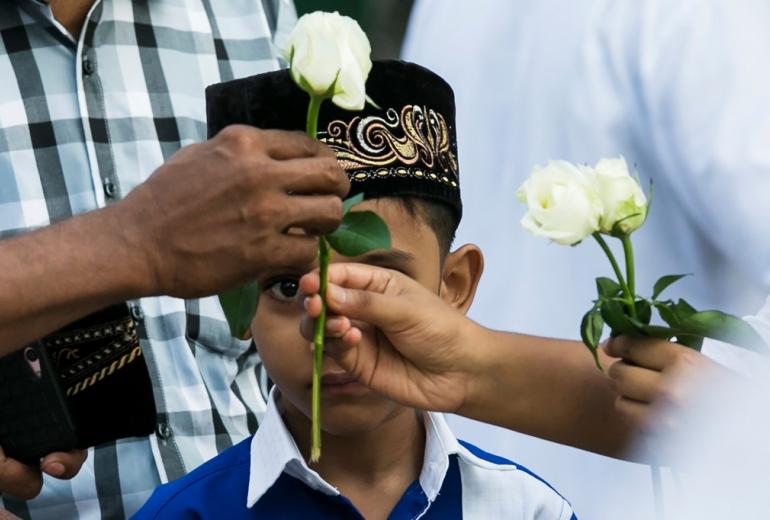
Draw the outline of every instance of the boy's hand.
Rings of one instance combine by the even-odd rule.
[[[327,322],[326,351],[345,369],[376,391],[408,406],[438,411],[455,412],[463,405],[473,379],[474,349],[468,346],[474,344],[473,335],[479,327],[417,282],[396,271],[359,264],[337,264],[329,266],[327,300],[330,316]],[[305,303],[308,315],[304,318],[301,327],[302,335],[312,341],[314,320],[320,312],[321,300],[317,293],[320,285],[318,273],[314,271],[300,279],[300,291],[309,297]],[[372,341],[362,341],[362,331],[350,320],[359,320],[375,326],[379,331]]]
[[[617,411],[627,417],[630,423],[639,426],[644,433],[665,434],[679,431],[679,421],[685,410],[694,400],[699,387],[699,381],[727,376],[730,372],[697,351],[668,341],[651,338],[635,338],[619,336],[606,341],[603,348],[608,355],[620,359],[611,365],[608,374],[618,395],[615,404]]]
[[[0,493],[12,495],[24,500],[30,500],[38,495],[42,486],[42,472],[57,478],[64,479],[71,479],[78,473],[87,456],[87,450],[75,450],[68,452],[50,454],[43,458],[38,467],[30,466],[16,460],[8,458],[0,446]]]

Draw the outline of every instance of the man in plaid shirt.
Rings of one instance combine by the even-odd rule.
[[[5,0],[0,3],[0,288],[0,356],[110,303],[129,300],[153,382],[158,412],[156,433],[146,438],[127,439],[92,449],[84,463],[84,453],[50,454],[34,469],[0,455],[0,505],[23,518],[122,518],[134,512],[158,485],[182,475],[255,431],[264,405],[256,379],[257,355],[250,343],[231,338],[216,297],[199,298],[256,278],[274,260],[281,264],[310,261],[316,249],[313,237],[285,234],[287,228],[303,228],[311,234],[325,233],[337,226],[348,181],[329,150],[300,134],[231,127],[207,142],[204,91],[209,84],[279,68],[275,42],[294,25],[295,13],[288,0]]]

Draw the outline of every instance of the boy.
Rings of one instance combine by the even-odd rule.
[[[312,351],[297,329],[303,313],[298,294],[298,278],[314,266],[288,265],[261,278],[262,296],[251,331],[270,378],[275,382],[264,418],[255,436],[228,450],[181,479],[158,489],[136,518],[441,518],[574,519],[570,505],[544,482],[520,466],[455,439],[441,414],[419,412],[386,399],[354,380],[328,357],[324,363],[322,379],[322,455],[319,463],[309,466]],[[470,306],[483,266],[481,251],[471,244],[449,252],[461,214],[452,91],[444,81],[423,67],[400,62],[375,62],[367,84],[367,92],[382,108],[366,107],[363,112],[344,112],[326,103],[321,112],[321,138],[333,149],[352,180],[351,194],[363,192],[368,199],[353,209],[377,212],[389,226],[392,242],[391,250],[371,252],[353,260],[401,271],[429,288],[462,313]],[[307,99],[283,71],[218,85],[209,89],[209,122],[212,133],[233,122],[269,128],[303,128]],[[378,332],[360,323],[366,341],[378,341]],[[346,260],[336,255],[331,262]]]

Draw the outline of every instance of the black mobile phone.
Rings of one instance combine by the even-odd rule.
[[[60,378],[48,351],[41,340],[0,359],[0,445],[7,456],[23,462],[36,465],[42,455],[58,451],[67,451],[77,447],[78,438],[72,414],[60,382]]]

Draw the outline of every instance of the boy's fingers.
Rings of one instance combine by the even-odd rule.
[[[620,395],[640,402],[649,403],[659,395],[660,391],[662,376],[661,372],[627,364],[623,361],[617,361],[610,366],[608,374],[612,381],[615,389]]]
[[[606,344],[604,352],[613,357],[622,358],[642,367],[660,371],[676,362],[678,358],[688,350],[686,347],[663,340],[652,338],[634,338],[626,336],[618,336],[610,339]]]

